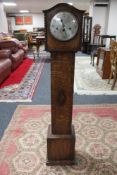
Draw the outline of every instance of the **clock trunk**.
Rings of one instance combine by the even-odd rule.
[[[47,143],[47,165],[71,165],[75,164],[75,134],[74,127],[72,124],[72,118],[73,98],[73,94],[74,74],[74,70],[75,52],[79,50],[80,50],[81,46],[82,28],[82,20],[84,11],[79,10],[74,7],[64,3],[60,3],[62,4],[58,4],[53,7],[49,9],[44,11],[45,17],[46,44],[46,50],[50,52],[51,52],[51,126],[50,124],[48,128]],[[50,30],[51,26],[51,22],[59,13],[63,13],[65,12],[71,14],[75,17],[78,27],[78,29],[74,35],[74,36],[69,39],[65,40],[63,40],[54,36],[53,35]],[[62,24],[63,29],[65,25],[66,27],[65,21],[60,19]]]

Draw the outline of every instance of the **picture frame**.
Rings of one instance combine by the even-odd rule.
[[[15,24],[18,25],[23,25],[24,23],[23,16],[16,16],[15,19]]]
[[[32,16],[24,16],[24,24],[29,25],[31,25],[33,23],[32,18]]]

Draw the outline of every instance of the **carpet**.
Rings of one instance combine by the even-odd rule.
[[[0,88],[4,88],[4,87],[16,84],[19,84],[22,80],[26,74],[33,62],[33,60],[28,58],[25,58],[22,63],[17,69],[12,72],[11,73],[9,77],[0,85]]]
[[[84,105],[74,106],[73,115],[73,123],[75,127],[76,137],[76,165],[72,166],[46,166],[46,146],[47,128],[50,121],[51,114],[50,113],[50,106],[40,106],[18,106],[10,123],[8,127],[4,133],[4,135],[0,143],[0,175],[117,175],[117,105]]]
[[[90,57],[84,57],[78,56],[80,57],[76,57],[75,62],[75,70],[74,87],[74,92],[75,92],[80,95],[113,95],[117,94],[117,83],[116,85],[114,89],[115,90],[111,90],[112,81],[109,85],[107,82],[109,81],[101,79],[100,75],[96,72],[96,68],[95,66],[93,67],[90,63]]]
[[[5,86],[5,87],[0,89],[0,102],[31,102],[36,88],[37,84],[38,83],[41,76],[41,75],[43,68],[45,60],[46,59],[42,57],[39,61],[32,64],[29,69],[25,76],[23,77],[22,81],[19,82],[21,83],[17,83],[9,86]],[[19,78],[21,81],[20,77]],[[31,61],[32,63],[32,60]]]

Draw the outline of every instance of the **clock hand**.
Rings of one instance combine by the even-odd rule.
[[[63,31],[66,37],[67,37],[67,34],[66,29],[64,24],[63,19],[61,19],[62,27],[63,27],[62,31]]]
[[[61,20],[62,26],[65,32],[65,26],[62,19]]]

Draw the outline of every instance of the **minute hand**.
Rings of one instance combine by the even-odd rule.
[[[61,20],[62,26],[65,30],[65,26],[62,19]]]

